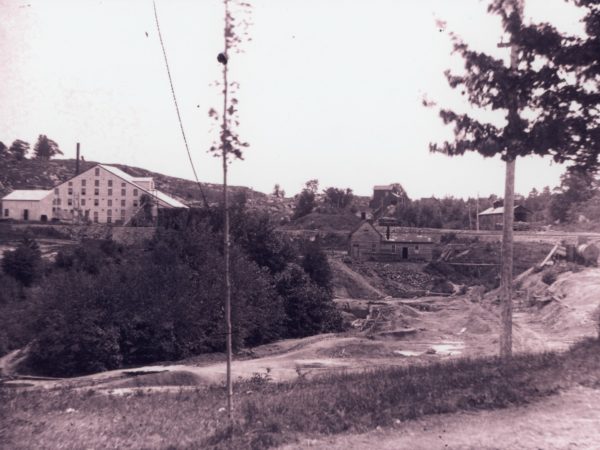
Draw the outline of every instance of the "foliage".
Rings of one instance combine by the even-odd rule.
[[[41,253],[35,240],[25,237],[16,249],[12,251],[5,251],[2,260],[2,268],[5,274],[9,275],[16,279],[22,285],[26,287],[31,286],[33,282],[41,276]]]
[[[572,168],[565,173],[561,178],[561,184],[556,193],[551,199],[549,207],[550,215],[553,220],[557,220],[561,222],[565,222],[571,219],[575,219],[570,212],[572,208],[576,208],[578,204],[589,201],[595,194],[598,188],[598,183],[593,173],[589,171],[583,171],[576,168]]]
[[[286,316],[285,323],[286,336],[297,338],[324,332],[341,330],[342,324],[341,317],[331,299],[331,292],[313,282],[300,266],[292,263],[287,266],[285,270],[276,276],[276,284],[277,292],[283,297]]]
[[[24,159],[30,149],[30,144],[22,140],[18,139],[13,142],[8,150],[8,153],[13,156],[16,160],[20,161]]]
[[[293,217],[294,219],[302,217],[312,212],[312,211],[316,205],[316,196],[318,189],[318,180],[314,179],[306,182],[305,186],[301,192],[297,195],[295,208]]]
[[[8,148],[1,140],[0,142],[0,159],[5,158],[8,154]]]
[[[454,125],[455,141],[429,145],[432,151],[438,151],[451,155],[461,155],[468,151],[475,151],[487,157],[499,154],[505,159],[534,154],[542,156],[551,155],[556,162],[572,161],[577,166],[591,168],[597,166],[597,156],[600,146],[598,139],[598,115],[592,102],[597,96],[596,89],[593,94],[586,92],[585,83],[592,80],[585,71],[573,70],[575,84],[569,82],[570,77],[563,73],[571,68],[581,69],[578,58],[583,58],[584,50],[573,55],[573,50],[580,49],[579,43],[572,42],[565,50],[563,37],[547,24],[525,26],[518,11],[517,0],[494,0],[488,9],[501,17],[504,29],[509,41],[518,47],[518,64],[516,69],[506,67],[502,60],[474,50],[453,35],[454,50],[464,58],[465,74],[458,75],[446,72],[450,87],[460,89],[474,108],[507,111],[507,122],[505,127],[481,121],[473,115],[457,113],[446,109],[440,110],[440,116],[445,123]],[[525,109],[529,111],[527,118],[519,113]],[[588,20],[588,34],[592,24]]]
[[[224,350],[224,314],[221,297],[223,282],[220,228],[212,229],[211,218],[221,217],[216,209],[179,223],[180,229],[160,229],[144,251],[125,250],[107,242],[89,242],[58,254],[54,269],[45,280],[39,295],[42,306],[36,325],[36,338],[30,363],[36,371],[50,375],[69,375],[157,361],[178,359],[205,352]],[[301,267],[291,262],[300,259],[293,247],[284,243],[261,216],[237,214],[232,215],[249,234],[232,233],[235,237],[231,252],[233,344],[237,348],[258,345],[288,336],[301,336],[340,329],[342,321],[331,300],[331,289],[319,286]],[[325,285],[329,271],[326,259],[319,260],[317,249],[308,252],[313,277]]]
[[[547,139],[546,146],[560,149],[560,153],[556,154],[555,160],[560,161],[570,160],[577,167],[587,170],[595,170],[598,165],[598,157],[600,150],[600,115],[597,108],[600,102],[599,85],[599,67],[600,57],[597,51],[600,41],[600,11],[597,0],[572,0],[573,4],[585,11],[583,22],[585,26],[585,36],[581,37],[565,35],[549,24],[533,24],[526,27],[506,16],[502,18],[512,32],[515,40],[526,56],[528,65],[544,61],[544,66],[536,73],[536,78],[545,82],[545,92],[541,93],[539,106],[542,111],[532,132],[536,132]]]
[[[326,256],[321,246],[320,239],[315,239],[317,240],[305,242],[302,254],[302,267],[311,280],[320,287],[331,292],[332,288],[332,272]]]
[[[285,192],[280,186],[277,182],[274,186],[272,193],[273,196],[277,198],[285,198]]]
[[[38,305],[26,296],[21,284],[15,279],[0,272],[0,356],[1,356],[15,349],[23,347],[29,343],[35,331],[32,324],[36,309],[38,309]]]
[[[546,270],[545,270],[543,274],[541,279],[545,284],[550,285],[554,283],[557,279],[558,274],[556,269],[551,268]]]
[[[325,198],[325,202],[331,206],[340,209],[344,209],[350,206],[353,200],[353,196],[352,189],[349,188],[343,189],[332,187],[330,187],[324,190]]]
[[[57,155],[63,155],[63,153],[56,142],[46,136],[46,135],[40,134],[34,148],[34,154],[36,159],[48,160]]]

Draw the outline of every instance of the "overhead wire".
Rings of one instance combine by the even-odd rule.
[[[209,206],[204,191],[199,180],[188,143],[184,128],[180,111],[175,92],[174,85],[168,61],[167,54],[161,32],[157,10],[156,4],[155,0],[153,0],[154,13],[159,39],[161,46],[171,90],[171,92],[175,107],[179,124],[189,161],[191,167],[197,184],[199,188],[204,204],[208,208]]]

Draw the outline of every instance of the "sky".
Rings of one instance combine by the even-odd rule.
[[[497,48],[501,38],[500,19],[487,13],[485,0],[252,0],[250,40],[242,45],[244,52],[230,56],[230,79],[239,82],[240,137],[249,143],[242,160],[230,165],[230,183],[269,193],[277,182],[289,196],[299,192],[308,179],[318,179],[321,187],[349,187],[358,195],[371,195],[373,185],[400,182],[411,198],[435,196],[473,197],[504,193],[504,164],[499,158],[487,159],[475,154],[452,158],[429,152],[429,143],[452,139],[452,129],[443,125],[436,109],[422,106],[424,96],[441,107],[471,111],[458,92],[448,87],[444,70],[461,71],[462,59],[453,53],[447,31],[453,31],[474,48],[508,60],[508,49]],[[86,160],[130,165],[193,180],[175,109],[158,36],[152,0],[0,0],[0,141],[8,145],[17,138],[34,144],[40,133],[58,142],[66,157],[74,158],[77,141]],[[200,181],[218,183],[222,180],[220,161],[207,152],[219,133],[209,121],[208,111],[221,105],[220,88],[214,84],[222,76],[216,57],[223,47],[223,4],[217,0],[155,0],[184,126]],[[548,21],[564,32],[580,33],[582,11],[561,0],[525,0],[525,20]],[[516,173],[516,192],[526,194],[533,188],[555,187],[566,167],[538,157],[518,159]],[[446,30],[439,30],[439,20],[446,22]]]

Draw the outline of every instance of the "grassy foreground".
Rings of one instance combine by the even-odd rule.
[[[563,354],[519,355],[503,366],[496,358],[463,359],[416,367],[382,369],[351,374],[335,374],[313,380],[302,380],[292,383],[270,383],[262,376],[236,385],[236,420],[232,425],[225,419],[223,390],[219,388],[197,388],[180,379],[182,387],[170,392],[138,392],[129,396],[108,395],[98,392],[65,389],[25,391],[0,387],[0,448],[244,448],[266,448],[294,440],[300,436],[364,431],[380,426],[386,426],[425,415],[468,410],[501,408],[526,403],[577,384],[600,388],[600,340],[586,340]],[[143,386],[153,384],[140,381]]]

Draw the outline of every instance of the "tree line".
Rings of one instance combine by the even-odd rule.
[[[58,155],[63,155],[63,153],[56,142],[43,134],[40,134],[34,146],[32,157],[35,159],[48,160]],[[19,161],[27,158],[31,152],[31,147],[29,143],[21,139],[17,139],[8,147],[0,140],[0,159],[13,158]]]
[[[600,222],[600,183],[595,170],[582,170],[574,167],[566,170],[561,177],[559,186],[552,188],[546,186],[539,192],[535,187],[526,195],[517,194],[515,198],[516,204],[524,206],[531,212],[530,219],[534,227],[552,224],[570,224],[582,222]],[[395,218],[400,225],[410,227],[462,229],[476,229],[477,214],[493,206],[495,202],[502,200],[498,195],[477,198],[471,197],[466,199],[451,197],[411,199],[401,185],[397,183],[399,195],[398,199],[392,200],[385,214]],[[295,206],[293,219],[298,219],[312,212],[327,213],[339,213],[343,212],[358,213],[356,198],[351,189],[329,187],[319,192],[319,180],[309,180],[303,189],[295,198]]]

